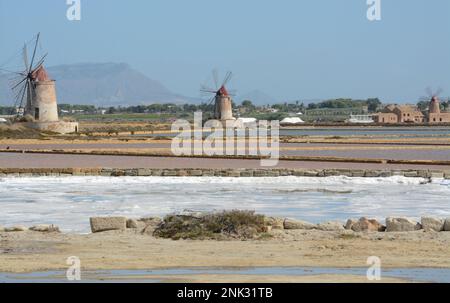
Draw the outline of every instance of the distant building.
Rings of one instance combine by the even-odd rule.
[[[421,111],[415,106],[411,105],[387,105],[382,111],[378,113],[373,115],[373,118],[376,123],[397,124],[398,123],[422,123],[425,121],[425,117]]]
[[[450,112],[441,112],[440,106],[440,102],[438,98],[439,97],[434,96],[430,102],[428,117],[428,122],[433,124],[436,123],[450,123]]]
[[[349,123],[362,124],[367,124],[374,123],[373,116],[371,115],[351,115],[348,121]]]

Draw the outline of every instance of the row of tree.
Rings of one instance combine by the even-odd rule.
[[[123,107],[102,107],[98,108],[92,105],[82,105],[60,104],[58,107],[60,114],[66,114],[82,113],[87,114],[104,113],[108,114],[125,113],[160,113],[171,114],[190,113],[198,111],[207,112],[213,111],[213,104],[185,104],[181,105],[167,103],[169,104],[160,104],[142,105]],[[308,110],[321,109],[361,108],[366,106],[368,111],[372,113],[380,110],[383,104],[378,98],[371,98],[364,100],[342,99],[334,99],[323,101],[316,103],[310,103],[306,106],[302,101],[288,102],[260,107],[256,106],[250,100],[246,100],[239,104],[232,103],[234,109],[244,109],[248,112],[256,112],[270,108],[282,112],[300,112],[304,113]],[[15,108],[11,107],[4,107],[0,106],[0,115],[10,115],[15,113]],[[421,101],[416,104],[421,111],[426,111],[429,105],[429,101]],[[450,110],[450,99],[445,101],[441,102],[441,106],[442,110]]]

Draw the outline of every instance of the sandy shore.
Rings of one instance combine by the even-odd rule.
[[[130,230],[122,232],[109,232],[85,235],[28,232],[0,233],[0,272],[20,273],[67,269],[66,261],[69,256],[76,256],[80,258],[83,270],[141,270],[164,268],[209,267],[330,267],[335,268],[358,267],[367,268],[366,262],[369,255],[381,258],[383,268],[450,268],[450,233],[428,233],[421,231],[409,233],[355,233],[347,231],[338,232],[308,231],[272,231],[273,238],[266,240],[240,241],[199,241],[183,240],[177,241],[154,238],[150,235],[143,235]],[[289,277],[278,276],[274,277],[242,276],[203,276],[170,276],[174,280],[195,282],[210,281],[220,282],[227,281],[244,281],[249,282],[262,281],[293,282],[329,281],[336,282],[361,280],[361,278],[346,276],[338,278],[334,276]]]

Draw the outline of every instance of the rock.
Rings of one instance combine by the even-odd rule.
[[[20,232],[27,231],[28,229],[27,227],[21,226],[11,226],[13,227],[8,227],[3,230],[6,232]]]
[[[128,219],[126,223],[126,227],[131,229],[135,229],[138,228],[138,220],[134,219]]]
[[[317,228],[318,230],[327,231],[340,231],[345,230],[344,225],[343,226],[342,222],[336,221],[330,221],[324,223],[318,224]]]
[[[355,232],[381,232],[385,231],[386,228],[376,220],[374,219],[368,219],[364,217],[361,217],[357,222],[352,225],[351,229]]]
[[[445,221],[437,218],[429,217],[422,217],[421,220],[422,228],[426,231],[434,231],[439,232],[444,230],[444,227]]]
[[[160,224],[163,220],[161,218],[157,217],[145,217],[147,218],[142,218],[137,221],[142,222],[143,222],[147,225],[152,225],[156,226]]]
[[[200,219],[209,214],[205,212],[193,211],[189,210],[185,210],[183,211],[176,214],[176,215],[180,217],[191,218]]]
[[[152,234],[153,232],[163,221],[161,218],[157,217],[148,217],[146,218],[142,218],[138,220],[138,224],[139,228],[143,233]],[[143,226],[142,230],[141,228],[141,223]]]
[[[444,227],[444,231],[450,231],[450,218],[447,218],[445,221]]]
[[[420,224],[411,220],[407,218],[402,217],[396,218],[390,217],[386,219],[386,231],[389,232],[407,232],[420,230],[422,228]]]
[[[46,233],[55,232],[59,233],[60,231],[59,227],[54,225],[37,225],[35,226],[31,226],[29,230],[37,232],[44,232]]]
[[[286,218],[283,223],[284,229],[291,230],[311,230],[316,228],[317,227],[316,225],[305,221],[297,220],[289,218]]]
[[[264,217],[265,224],[266,226],[270,226],[273,229],[284,229],[284,219],[280,218],[272,217]]]
[[[273,227],[269,225],[270,226],[266,226],[263,228],[263,232],[268,233],[270,233],[273,229]]]
[[[138,231],[143,231],[147,226],[147,224],[143,221],[138,220],[134,219],[128,219],[127,222],[127,228],[130,229],[134,229]]]
[[[352,230],[353,225],[357,223],[359,221],[356,219],[350,219],[346,222],[345,229],[348,230]]]
[[[90,219],[91,230],[93,234],[94,233],[115,230],[125,230],[127,226],[127,218],[123,217],[94,217]]]

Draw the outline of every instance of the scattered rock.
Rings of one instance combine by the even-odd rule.
[[[27,227],[23,226],[11,226],[13,227],[8,227],[3,230],[6,232],[20,232],[27,231],[28,229]]]
[[[142,218],[137,221],[142,222],[147,226],[151,225],[152,226],[158,226],[163,220],[161,218],[157,217],[145,217],[147,218]]]
[[[271,227],[271,229],[284,229],[284,219],[280,218],[272,217],[265,217],[264,220],[266,225]]]
[[[35,226],[31,226],[29,230],[37,232],[42,232],[46,233],[55,232],[59,233],[60,231],[59,227],[54,225],[37,225]]]
[[[396,218],[390,217],[386,219],[386,231],[389,232],[407,232],[420,230],[422,227],[420,224],[407,218],[402,217]]]
[[[284,229],[291,230],[309,230],[314,229],[318,226],[317,225],[307,222],[304,221],[287,218],[284,221]]]
[[[270,225],[266,225],[268,226],[264,226],[263,231],[263,232],[268,233],[270,233],[273,229],[274,228]]]
[[[138,228],[138,220],[134,219],[128,219],[126,223],[126,227],[130,229],[134,229]]]
[[[138,220],[138,231],[139,229],[142,233],[149,234],[153,234],[154,230],[161,224],[162,224],[163,220],[161,218],[157,217],[145,217],[147,218],[142,218]]]
[[[444,230],[444,227],[445,221],[437,218],[429,217],[422,217],[421,220],[422,228],[426,231],[434,231],[439,232]]]
[[[185,210],[181,212],[176,214],[176,215],[180,217],[191,218],[200,219],[207,215],[209,213],[195,211]]]
[[[335,221],[331,221],[323,223],[317,225],[317,229],[319,230],[326,231],[340,231],[345,230],[344,225],[341,223],[343,222]]]
[[[357,219],[350,219],[346,222],[345,229],[348,230],[352,230],[353,225],[359,222],[358,221]]]
[[[128,219],[127,222],[127,229],[133,229],[139,232],[140,232],[144,231],[147,227],[147,224],[144,222],[139,220],[133,219]]]
[[[368,219],[364,217],[361,217],[356,223],[352,224],[351,229],[355,232],[382,232],[386,230],[385,226],[384,226],[376,220],[374,219]],[[349,222],[347,222],[348,226]]]
[[[125,230],[127,226],[127,218],[123,217],[94,217],[90,219],[91,230],[93,234],[94,233],[115,230]]]
[[[444,231],[450,231],[450,218],[447,218],[445,221],[444,227]]]

